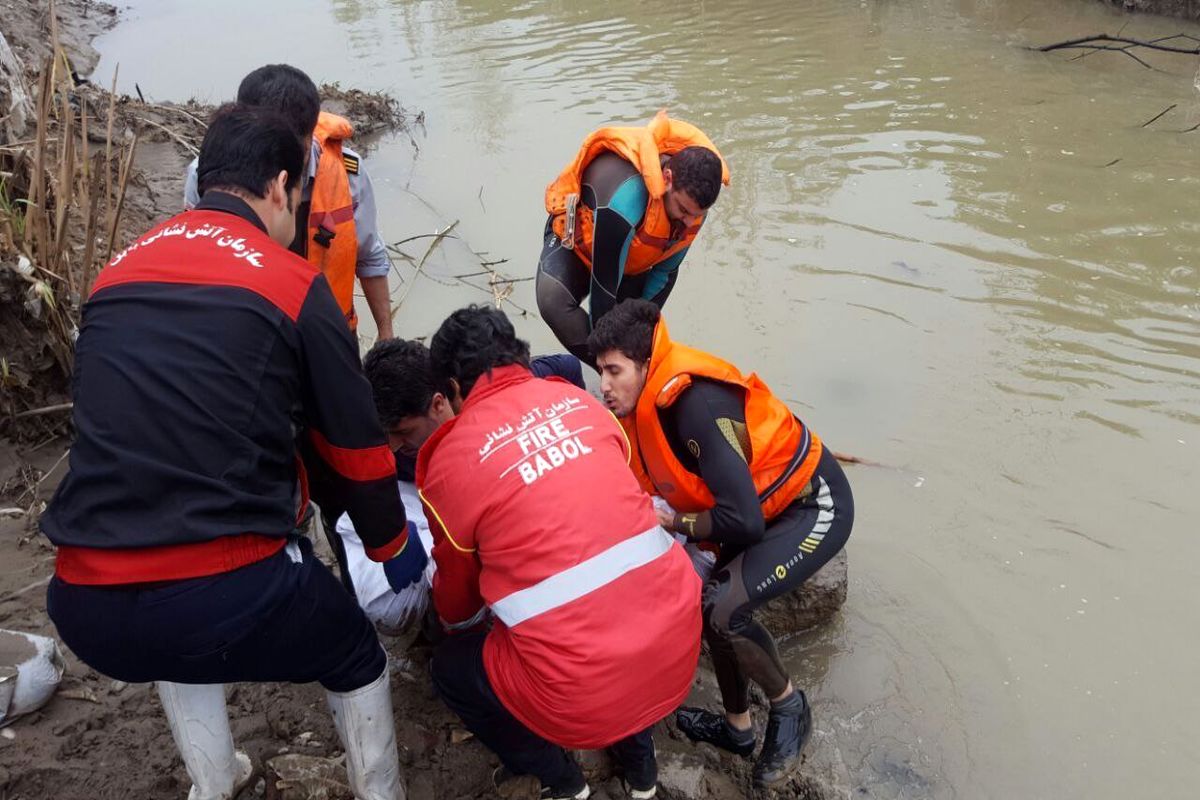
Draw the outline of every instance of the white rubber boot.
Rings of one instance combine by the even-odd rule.
[[[365,687],[346,693],[328,692],[327,697],[337,731],[346,753],[346,763],[350,787],[357,800],[406,800],[406,792],[400,776],[392,706],[390,692],[389,670],[386,666],[380,677]]]
[[[246,785],[252,773],[252,766],[247,754],[235,751],[229,724],[223,684],[199,685],[158,682],[157,688],[176,744],[193,785],[188,795],[188,800],[229,800]]]

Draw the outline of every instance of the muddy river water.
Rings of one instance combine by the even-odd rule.
[[[667,310],[675,336],[758,371],[832,446],[888,465],[850,468],[860,516],[850,545],[852,584],[844,614],[833,628],[788,644],[788,657],[826,729],[836,737],[862,797],[1057,798],[1194,797],[1200,772],[1200,351],[1200,173],[1197,169],[1200,113],[1194,58],[1163,56],[1148,70],[1120,54],[1031,53],[1023,46],[1120,28],[1143,39],[1196,29],[1174,21],[1124,17],[1088,0],[748,0],[661,2],[296,0],[263,2],[136,0],[117,28],[98,41],[102,84],[119,61],[121,87],[161,99],[227,100],[241,75],[266,61],[291,61],[319,80],[391,92],[426,117],[423,130],[378,141],[370,155],[385,236],[392,242],[460,222],[419,279],[398,259],[399,334],[426,335],[451,308],[487,295],[454,284],[453,275],[478,271],[478,250],[513,277],[532,277],[544,218],[540,193],[593,126],[646,121],[660,106],[701,125],[723,149],[734,175],[691,253]],[[530,315],[517,324],[541,351],[555,344],[541,321]],[[535,312],[531,281],[516,284],[511,301]],[[419,259],[426,246],[419,239],[403,246]]]

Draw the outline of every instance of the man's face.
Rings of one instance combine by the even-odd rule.
[[[602,395],[605,404],[616,417],[623,418],[633,413],[646,382],[648,362],[636,362],[617,350],[612,350],[598,355],[597,362],[600,369]]]
[[[670,176],[670,170],[666,170],[663,175],[666,180],[666,190],[663,200],[666,213],[671,221],[687,227],[695,226],[704,218],[706,211],[693,199],[689,193],[681,189],[674,188],[673,180]]]
[[[405,416],[387,429],[389,447],[394,451],[398,451],[409,457],[415,457],[421,446],[439,427],[455,415],[450,404],[442,393],[435,393],[431,402],[429,410],[426,414]]]

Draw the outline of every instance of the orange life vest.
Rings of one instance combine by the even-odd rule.
[[[660,319],[655,331],[646,384],[634,412],[621,421],[639,458],[630,460],[645,492],[660,495],[680,513],[699,512],[713,508],[716,501],[701,477],[685,468],[674,454],[659,419],[659,410],[671,406],[696,376],[738,386],[745,392],[745,417],[750,444],[749,467],[766,520],[774,518],[803,491],[812,478],[823,449],[820,439],[798,420],[754,373],[744,377],[734,366],[714,356],[670,341],[665,323]]]
[[[323,273],[352,330],[356,330],[357,318],[354,307],[354,284],[357,260],[357,235],[348,175],[341,144],[354,133],[351,123],[343,117],[322,111],[313,135],[321,149],[311,196],[308,223],[307,261]]]
[[[686,122],[669,118],[665,111],[660,111],[646,127],[606,127],[596,130],[585,139],[574,161],[546,188],[545,201],[547,212],[554,216],[553,229],[560,240],[566,241],[568,207],[575,202],[576,216],[573,247],[583,262],[590,268],[592,263],[593,211],[578,200],[581,194],[584,171],[594,158],[605,152],[613,152],[633,164],[642,175],[649,197],[645,214],[631,241],[624,274],[634,275],[648,271],[655,265],[690,245],[701,227],[699,223],[686,229],[681,236],[672,237],[672,226],[663,202],[665,186],[660,157],[672,155],[690,146],[704,147],[720,155],[712,141],[696,127]],[[729,169],[722,157],[722,182],[729,185]]]

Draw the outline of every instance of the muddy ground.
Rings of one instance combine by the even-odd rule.
[[[67,670],[58,692],[46,707],[14,722],[0,733],[0,799],[184,798],[189,785],[152,685],[122,685],[91,670],[64,648]],[[22,429],[19,446],[0,440],[0,508],[19,508],[30,513],[0,515],[0,628],[55,636],[45,609],[45,589],[53,570],[54,550],[33,523],[65,469],[64,417]],[[394,700],[402,764],[412,799],[497,797],[490,778],[496,759],[468,736],[433,695],[428,673],[428,649],[405,638],[383,638],[392,658]],[[235,741],[255,762],[256,773],[242,799],[268,794],[262,770],[265,760],[286,752],[336,758],[341,752],[319,685],[244,685],[230,687],[229,706]],[[203,119],[208,110],[195,104],[151,110],[126,99],[122,125],[149,114],[171,130],[148,130],[139,144],[135,173],[127,194],[122,231],[127,239],[181,209],[184,170],[203,128],[185,118]],[[693,748],[667,723],[657,733],[664,796],[723,799],[749,796],[749,764],[706,747]],[[71,55],[72,68],[83,79],[97,61],[89,40],[116,20],[114,8],[85,0],[58,1],[60,40]],[[48,52],[48,2],[27,0],[0,0],[2,30],[26,64],[42,64]],[[774,796],[789,798],[849,797],[848,778],[836,752],[818,729],[803,775]],[[330,109],[348,114],[366,132],[403,124],[403,110],[385,99],[326,86]],[[598,799],[624,797],[601,754],[584,756]],[[715,683],[710,672],[701,670],[691,702],[715,703]],[[505,787],[504,797],[536,797],[528,783]],[[61,383],[38,398],[47,404],[66,400]],[[7,322],[18,322],[11,307],[3,310]]]

